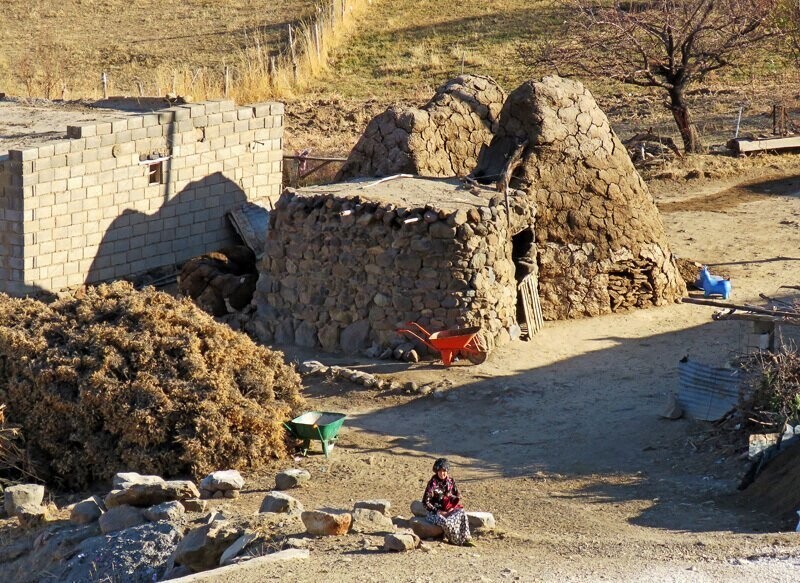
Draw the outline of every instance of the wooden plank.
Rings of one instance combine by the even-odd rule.
[[[538,292],[538,281],[534,274],[530,274],[523,279],[518,286],[518,291],[522,300],[523,308],[529,337],[539,332],[543,327],[543,320]]]
[[[732,141],[736,150],[740,153],[745,153],[774,150],[796,148],[800,148],[800,136],[795,136],[791,137],[782,137],[758,139],[737,139]]]

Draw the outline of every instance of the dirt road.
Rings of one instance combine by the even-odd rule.
[[[743,347],[747,330],[741,322],[711,322],[711,308],[672,304],[662,308],[578,321],[549,323],[533,341],[512,343],[481,366],[455,366],[447,371],[431,363],[408,366],[363,361],[363,368],[421,384],[434,383],[441,390],[434,395],[411,397],[320,381],[308,388],[313,408],[347,412],[349,417],[331,460],[315,455],[296,462],[315,476],[309,486],[295,492],[306,507],[350,508],[356,499],[388,497],[397,513],[409,516],[409,503],[420,496],[434,457],[449,456],[469,509],[495,512],[501,532],[478,539],[478,548],[469,549],[434,543],[426,550],[400,555],[379,552],[380,538],[360,535],[310,541],[311,559],[277,566],[269,572],[243,573],[241,581],[285,580],[376,581],[719,581],[793,581],[800,567],[800,534],[776,531],[783,526],[740,505],[735,489],[745,465],[739,449],[708,439],[710,424],[659,418],[667,394],[677,388],[677,361],[685,355],[708,363],[723,363]],[[800,284],[800,168],[788,165],[756,171],[746,182],[653,185],[677,254],[706,263],[732,277],[735,301],[756,301],[759,292],[777,294],[781,285]],[[265,475],[240,503],[255,510],[272,478]],[[331,358],[325,362],[352,365],[359,363]],[[292,353],[298,359],[320,355]]]

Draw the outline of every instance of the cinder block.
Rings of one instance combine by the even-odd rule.
[[[107,135],[112,133],[112,122],[98,122],[95,126],[95,135],[100,136]],[[85,137],[90,137],[88,136],[82,136]]]
[[[205,128],[208,124],[208,115],[201,115],[196,117],[192,117],[192,121],[195,128]]]
[[[84,138],[98,135],[97,134],[97,129],[95,123],[91,122],[85,122],[67,126],[67,136],[71,138]]]
[[[143,116],[138,115],[136,116],[132,116],[127,119],[127,130],[135,130],[139,129],[143,127]]]
[[[147,114],[142,116],[141,115],[142,123],[142,127],[147,128],[159,125],[159,114]]]
[[[238,120],[238,116],[237,111],[233,110],[223,112],[222,117],[223,123],[232,122]]]
[[[53,155],[59,155],[69,153],[71,144],[71,140],[60,140],[53,143],[54,150]]]
[[[262,118],[271,115],[271,107],[272,103],[268,102],[263,103],[253,104],[251,107],[253,111],[255,117]]]
[[[128,130],[128,119],[120,119],[118,120],[113,120],[111,123],[111,131],[115,134],[124,131]]]
[[[8,151],[9,157],[10,160],[16,162],[24,162],[36,160],[39,156],[39,152],[37,148],[33,148],[24,150],[18,149],[13,149]]]
[[[110,133],[99,136],[100,142],[100,147],[109,146],[113,146],[116,142],[116,137],[113,133]]]
[[[103,144],[103,140],[101,136],[95,136],[86,138],[84,144],[85,144],[85,148],[90,149],[94,149],[99,148]]]

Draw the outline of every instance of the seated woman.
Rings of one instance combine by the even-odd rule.
[[[442,527],[445,539],[455,545],[475,546],[471,539],[467,515],[460,499],[460,494],[453,478],[449,476],[449,461],[444,458],[439,458],[434,463],[433,470],[434,474],[428,483],[422,501],[428,511],[427,521]]]

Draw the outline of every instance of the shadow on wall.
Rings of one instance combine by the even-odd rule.
[[[225,212],[247,200],[245,192],[234,182],[221,173],[215,173],[200,180],[189,183],[183,190],[166,202],[153,215],[129,209],[124,210],[106,230],[84,282],[88,284],[129,276],[160,267],[178,264],[193,257],[233,243],[235,239],[235,233],[225,219]]]

